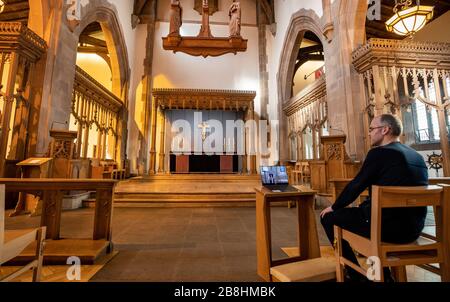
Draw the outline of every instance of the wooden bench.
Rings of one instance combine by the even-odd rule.
[[[0,179],[0,184],[6,185],[6,191],[13,192],[26,192],[31,193],[42,192],[43,199],[42,204],[41,227],[46,227],[47,248],[44,257],[45,263],[64,264],[68,257],[73,256],[80,256],[82,263],[91,264],[103,253],[112,251],[111,230],[113,198],[116,180],[69,179]],[[96,191],[96,197],[94,219],[94,225],[92,237],[84,239],[74,238],[60,238],[60,230],[62,206],[63,191]],[[27,247],[21,260],[28,259],[31,255],[31,251]]]
[[[336,279],[336,262],[333,248],[330,246],[321,246],[321,257],[317,258],[294,262],[271,267],[270,272],[273,281],[278,282],[315,282],[332,281]],[[298,248],[296,254],[298,256]]]
[[[0,266],[19,255],[25,248],[31,244],[36,243],[34,253],[34,257],[27,263],[23,266],[5,276],[0,273],[0,282],[5,282],[14,280],[15,278],[31,269],[33,270],[33,282],[39,282],[41,277],[41,272],[43,260],[43,252],[46,229],[45,227],[41,227],[33,229],[23,230],[4,230],[5,189],[5,185],[0,185]]]

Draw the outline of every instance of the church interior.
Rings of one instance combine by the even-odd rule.
[[[420,191],[402,191],[393,199],[405,201],[403,206],[424,205],[429,207],[422,236],[414,243],[387,246],[375,240],[362,241],[345,233],[355,242],[362,271],[372,269],[366,259],[378,254],[384,267],[390,267],[396,282],[450,282],[450,31],[450,1],[444,0],[29,0],[0,0],[0,281],[25,282],[101,282],[110,281],[161,282],[204,281],[293,282],[344,281],[341,270],[346,259],[328,241],[318,214],[333,203],[360,169],[371,147],[369,135],[372,119],[389,112],[404,123],[400,141],[420,153],[427,166],[430,186]],[[294,193],[267,189],[264,183],[274,176],[266,174],[275,166],[298,191]],[[356,207],[369,194],[366,190],[351,204]]]

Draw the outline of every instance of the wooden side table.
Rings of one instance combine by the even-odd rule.
[[[315,220],[314,205],[314,197],[316,192],[306,187],[300,186],[296,186],[300,190],[297,192],[274,192],[264,187],[259,187],[255,188],[256,194],[256,230],[257,252],[257,269],[258,275],[267,281],[271,281],[270,268],[279,265],[309,259],[320,257],[320,248]],[[297,202],[297,207],[298,223],[297,228],[299,241],[297,246],[300,252],[300,256],[277,260],[272,260],[270,202],[293,201]]]

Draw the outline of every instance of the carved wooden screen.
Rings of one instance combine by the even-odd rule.
[[[445,176],[450,176],[449,126],[450,104],[449,94],[450,88],[450,43],[421,43],[409,41],[401,41],[381,39],[373,39],[353,52],[353,64],[360,75],[361,88],[365,95],[364,106],[364,120],[366,148],[371,148],[368,136],[368,128],[373,117],[385,113],[393,113],[403,120],[404,130],[403,142],[412,145],[434,142],[439,143],[442,154],[443,169]]]
[[[78,132],[77,145],[77,155],[83,158],[112,159],[117,161],[116,155],[119,144],[118,133],[119,117],[123,106],[121,100],[96,81],[80,68],[77,66],[72,100],[71,123],[71,128]],[[92,136],[95,136],[95,143],[92,143]]]
[[[328,133],[327,127],[328,123],[328,113],[326,97],[326,86],[324,76],[315,82],[301,93],[297,98],[293,99],[284,106],[284,111],[287,116],[288,133],[292,136],[294,133],[298,136],[297,147],[298,160],[309,159],[318,159],[321,157],[320,136]]]
[[[0,135],[0,177],[5,176],[5,166],[7,161],[11,161],[12,172],[16,162],[24,159],[26,155],[29,128],[31,124],[29,120],[31,110],[38,110],[33,108],[39,106],[39,104],[31,104],[30,100],[34,98],[33,94],[34,90],[31,87],[31,79],[35,64],[44,54],[47,47],[45,41],[21,23],[9,22],[0,22]],[[14,177],[17,175],[8,175]]]

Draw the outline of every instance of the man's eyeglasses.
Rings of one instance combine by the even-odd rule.
[[[373,127],[369,127],[369,132],[371,132],[376,129],[385,127],[387,126],[382,125],[384,126]]]

